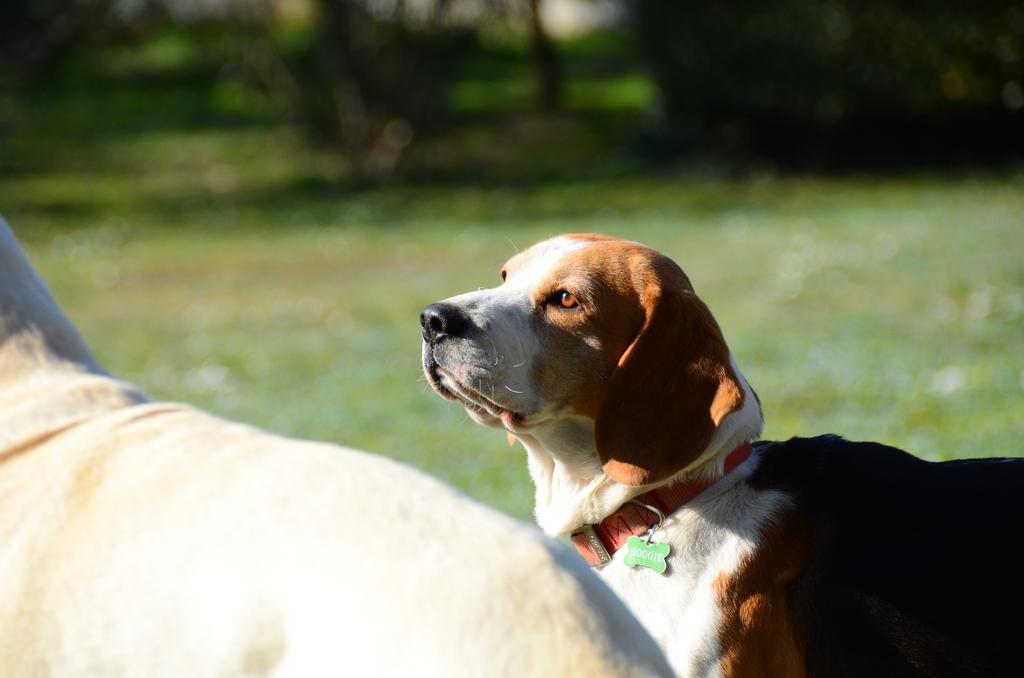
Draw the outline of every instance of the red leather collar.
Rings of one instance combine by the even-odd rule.
[[[654,525],[658,524],[660,516],[639,504],[647,504],[655,507],[667,516],[717,482],[713,480],[706,482],[699,481],[683,482],[657,488],[635,498],[597,524],[585,525],[571,534],[570,538],[580,555],[593,567],[600,567],[611,561],[611,557],[630,537],[643,535]],[[751,443],[743,443],[732,451],[725,460],[724,476],[748,459],[752,452]]]

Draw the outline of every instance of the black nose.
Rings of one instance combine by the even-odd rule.
[[[469,323],[468,317],[457,307],[451,304],[441,303],[436,303],[428,306],[421,312],[420,318],[423,339],[430,344],[434,344],[447,336],[459,337]]]

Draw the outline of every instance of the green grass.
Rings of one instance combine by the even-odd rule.
[[[430,394],[419,372],[418,310],[427,303],[476,286],[494,284],[500,263],[517,248],[558,231],[601,230],[643,240],[671,254],[683,265],[719,319],[739,362],[764,401],[768,438],[829,432],[892,443],[933,459],[1018,453],[1024,434],[1024,291],[1022,224],[1024,192],[1014,180],[958,181],[783,180],[738,182],[626,179],[508,193],[509,189],[452,189],[444,195],[385,190],[328,206],[295,194],[286,228],[257,209],[209,204],[191,208],[189,220],[176,229],[140,195],[135,206],[97,216],[95,227],[59,229],[60,217],[22,207],[12,221],[45,277],[109,369],[143,386],[156,398],[179,399],[286,434],[341,442],[409,461],[514,514],[528,515],[531,492],[521,451],[507,448],[502,435],[472,425],[458,407]],[[233,227],[217,229],[224,211],[238,210]],[[405,203],[400,217],[390,212],[387,198]]]
[[[109,370],[139,384],[155,398],[181,400],[282,433],[351,445],[408,461],[515,515],[529,516],[532,492],[521,449],[508,447],[502,434],[472,425],[459,407],[430,393],[419,371],[418,312],[426,303],[496,281],[500,263],[517,249],[558,232],[597,230],[642,240],[672,255],[686,270],[722,325],[735,356],[763,400],[770,439],[830,432],[891,443],[932,459],[1019,453],[1024,434],[1024,175],[815,178],[668,176],[573,168],[560,154],[558,124],[513,140],[469,127],[454,151],[514,152],[493,162],[516,171],[461,180],[425,177],[379,186],[347,183],[333,154],[311,150],[297,132],[259,120],[216,116],[179,80],[175,97],[131,98],[132,83],[111,79],[104,93],[137,111],[104,123],[102,97],[66,83],[7,106],[8,132],[0,137],[0,207],[55,293]],[[643,86],[622,73],[609,80],[627,102],[643,97]],[[531,148],[550,164],[531,176]],[[169,47],[156,62],[177,58]]]

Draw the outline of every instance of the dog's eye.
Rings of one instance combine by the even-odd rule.
[[[507,270],[503,269],[500,272],[500,276],[502,281],[504,282],[506,280],[507,276]]]
[[[557,292],[553,295],[554,299],[558,302],[561,307],[565,309],[569,309],[576,308],[579,304],[575,296],[570,291],[562,290]]]

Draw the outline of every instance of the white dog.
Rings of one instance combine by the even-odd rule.
[[[567,549],[404,465],[335,446],[289,440],[213,417],[183,405],[150,402],[134,387],[105,374],[31,268],[4,222],[0,224],[0,676],[101,676],[534,675],[553,676],[670,675],[662,654],[625,608]]]

